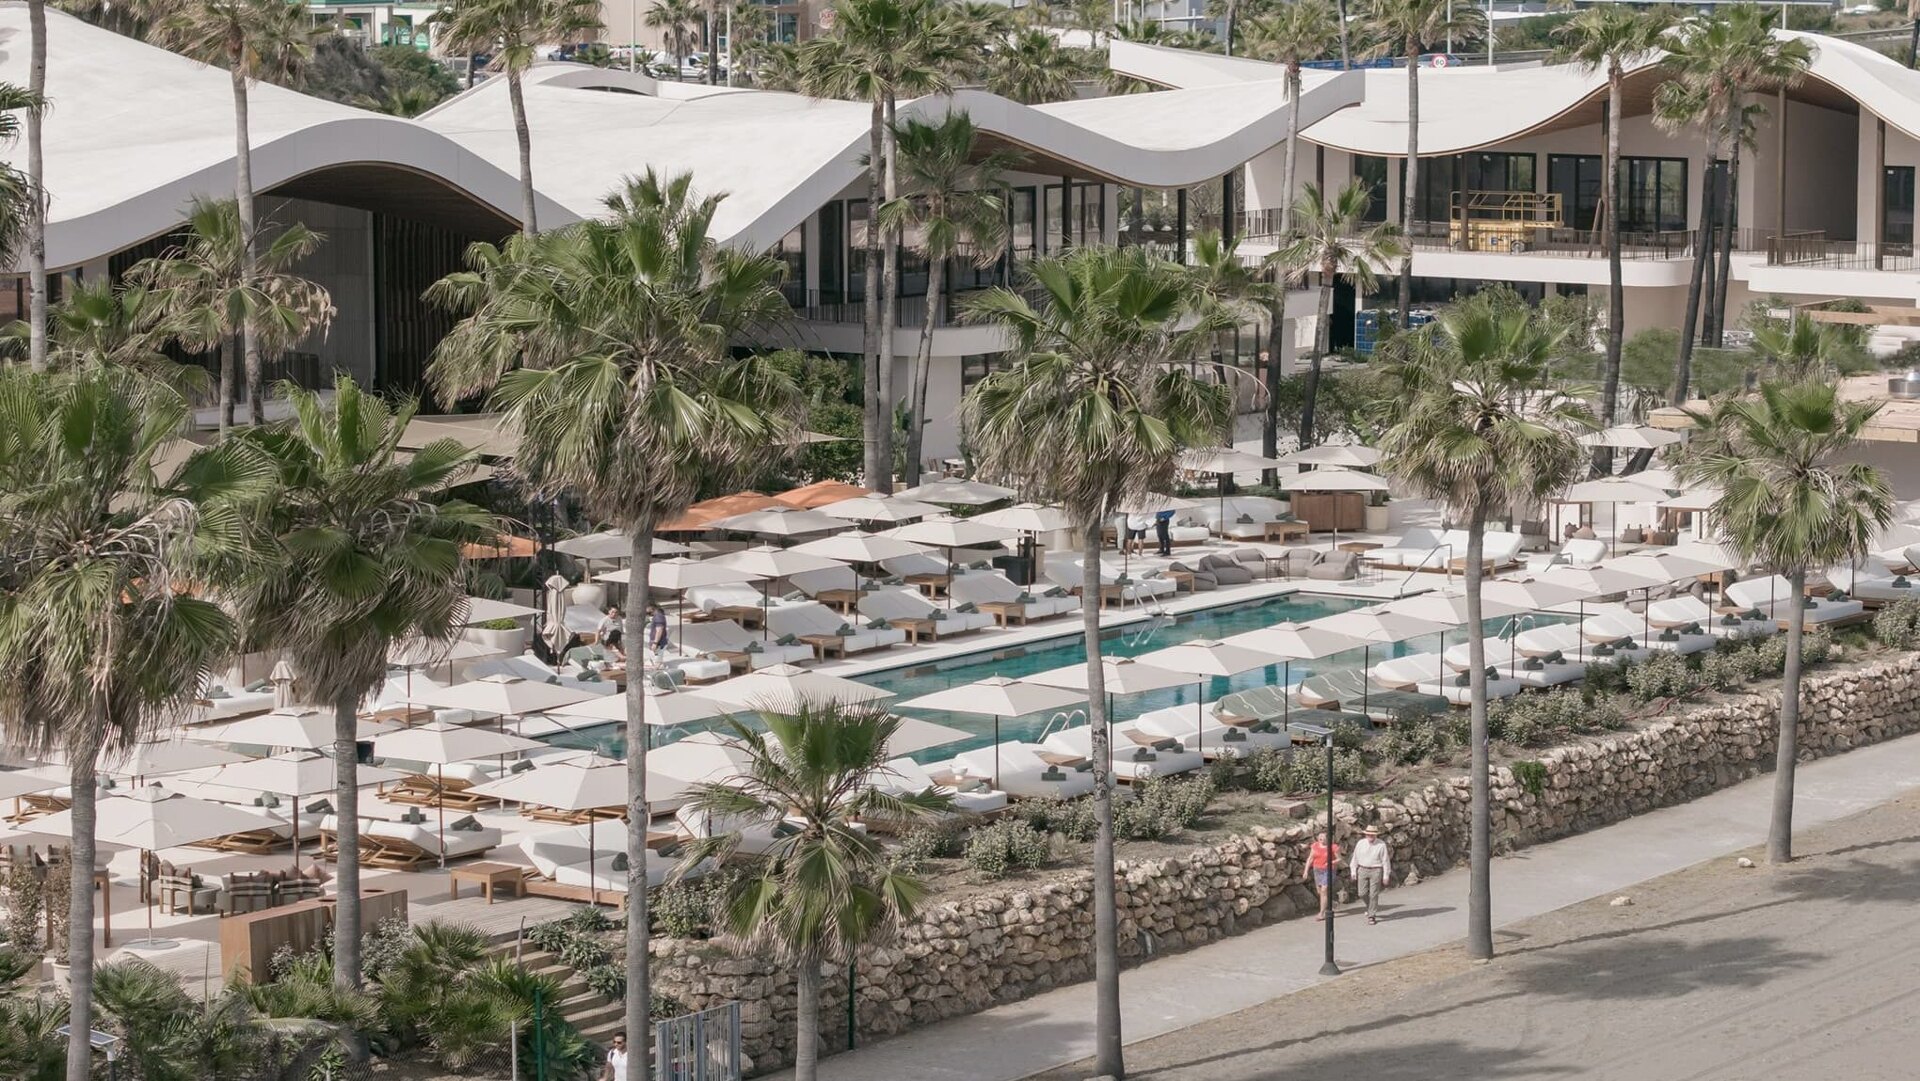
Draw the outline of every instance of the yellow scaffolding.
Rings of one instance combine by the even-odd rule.
[[[1534,246],[1535,234],[1564,226],[1561,194],[1555,193],[1489,191],[1452,192],[1448,242],[1454,249],[1472,251],[1522,252]]]

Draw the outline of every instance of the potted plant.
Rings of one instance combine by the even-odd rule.
[[[1364,530],[1371,533],[1385,533],[1391,528],[1390,517],[1389,498],[1385,492],[1376,492],[1371,494],[1368,504],[1364,509]]]
[[[497,618],[469,626],[464,633],[467,639],[511,656],[520,654],[531,641],[531,628],[521,625],[515,618]]]

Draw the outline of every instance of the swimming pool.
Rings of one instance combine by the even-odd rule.
[[[1136,656],[1184,642],[1212,640],[1285,622],[1303,622],[1374,603],[1363,599],[1296,593],[1279,597],[1230,604],[1175,616],[1160,616],[1102,633],[1103,654],[1110,656]],[[854,678],[894,693],[895,703],[995,676],[1017,678],[1085,661],[1084,637],[1073,634],[1059,638],[885,670]],[[1114,720],[1125,720],[1160,707],[1194,703],[1197,692],[1207,702],[1238,689],[1280,683],[1284,674],[1291,684],[1312,673],[1359,668],[1364,651],[1356,650],[1309,662],[1273,666],[1162,691],[1114,698]],[[929,749],[912,756],[924,762],[937,761],[994,742],[994,718],[932,710],[902,709],[904,713],[971,733],[970,739]],[[624,739],[617,724],[542,736],[549,744],[589,749],[615,757],[624,754]],[[1000,740],[1034,739],[1053,717],[1043,714],[999,719]],[[1416,651],[1430,651],[1440,646],[1438,636],[1367,650],[1372,661]],[[699,729],[689,726],[658,733],[659,743],[671,742]],[[1504,632],[1509,620],[1487,620],[1488,635]],[[1458,629],[1445,637],[1447,645],[1465,639]]]

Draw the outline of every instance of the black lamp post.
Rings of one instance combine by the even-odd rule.
[[[1337,862],[1334,844],[1334,789],[1335,785],[1334,764],[1334,735],[1330,731],[1325,740],[1327,775],[1327,810],[1325,844],[1328,865],[1326,870],[1328,895],[1327,915],[1325,921],[1325,945],[1324,960],[1320,970],[1321,976],[1337,976],[1342,973],[1335,959],[1335,910],[1337,906]]]

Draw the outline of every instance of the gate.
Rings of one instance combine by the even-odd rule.
[[[735,1002],[654,1023],[656,1081],[741,1081],[740,1026],[740,1006]]]

